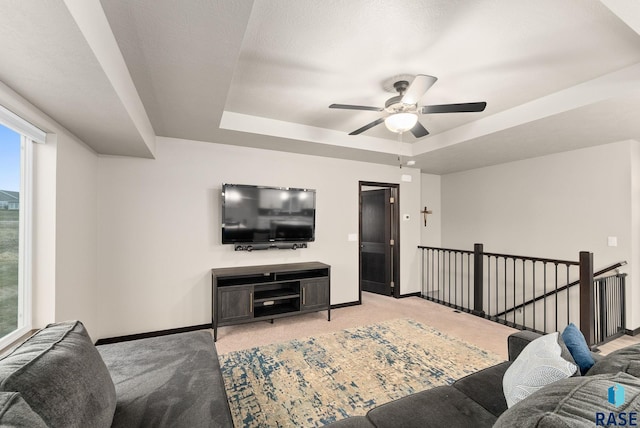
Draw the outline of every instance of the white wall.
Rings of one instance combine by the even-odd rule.
[[[90,333],[94,337],[96,310],[100,301],[96,299],[97,251],[97,176],[98,158],[94,152],[70,139],[62,137],[57,140],[57,172],[56,187],[57,191],[56,228],[56,262],[55,321],[81,319]]]
[[[96,197],[97,155],[82,142],[56,122],[8,87],[0,82],[0,104],[46,132],[47,143],[34,145],[33,218],[33,230],[32,281],[33,295],[32,310],[33,328],[40,328],[48,323],[70,319],[81,319],[91,333],[94,325],[95,310],[99,302],[94,296],[97,246],[96,237]]]
[[[441,229],[442,215],[441,192],[441,176],[430,174],[421,174],[421,212],[425,207],[433,213],[427,215],[427,225],[425,226],[423,214],[420,213],[421,245],[438,247],[441,246]]]
[[[442,247],[472,249],[474,243],[484,243],[484,251],[575,260],[581,250],[594,252],[594,262],[596,270],[624,259],[631,263],[634,259],[632,246],[636,244],[638,233],[633,233],[633,225],[639,221],[632,217],[632,154],[637,152],[638,142],[626,141],[442,176]],[[628,307],[637,307],[640,303],[639,282],[631,264],[622,270],[629,273],[628,289],[633,291]],[[639,327],[640,319],[629,311],[628,328]],[[606,239],[610,236],[616,236],[619,244],[615,247],[609,247]]]
[[[32,243],[33,247],[32,258],[32,322],[34,328],[41,328],[47,324],[55,321],[56,232],[56,177],[57,143],[56,138],[50,138],[46,144],[35,144],[33,154],[33,169],[34,173],[33,192],[33,232]]]
[[[416,248],[419,244],[420,170],[334,159],[175,139],[157,138],[156,160],[109,157],[100,157],[98,163],[98,287],[96,299],[99,303],[98,338],[202,324],[211,322],[211,268],[218,267],[295,262],[317,260],[332,265],[332,305],[358,301],[358,243],[347,241],[348,234],[358,233],[358,180],[400,184],[400,212],[410,214],[410,221],[401,221],[401,292],[405,294],[419,291],[419,256]],[[317,190],[316,239],[307,249],[235,252],[231,245],[220,245],[220,189],[223,182],[274,186],[312,188]],[[412,182],[400,182],[401,174],[411,174]]]

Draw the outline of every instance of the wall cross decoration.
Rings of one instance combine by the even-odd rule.
[[[427,209],[426,205],[423,210],[420,212],[423,214],[424,220],[424,224],[425,228],[427,224],[427,216],[428,214],[432,214],[432,211]]]

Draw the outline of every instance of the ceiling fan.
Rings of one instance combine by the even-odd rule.
[[[386,112],[386,116],[378,119],[348,134],[357,135],[384,122],[387,128],[392,132],[401,133],[409,131],[417,138],[421,138],[429,134],[427,130],[418,120],[418,114],[425,114],[465,112],[482,112],[486,106],[486,102],[479,102],[452,104],[418,106],[418,102],[431,86],[437,81],[436,77],[425,75],[417,75],[409,85],[410,76],[405,75],[393,78],[392,87],[385,89],[397,91],[398,95],[392,97],[387,100],[384,108],[367,106],[339,104],[331,104],[328,108],[341,109]]]

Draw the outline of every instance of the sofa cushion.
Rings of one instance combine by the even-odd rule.
[[[590,350],[582,333],[575,324],[571,323],[562,331],[562,338],[577,365],[579,366],[581,375],[583,375],[593,366],[595,362]]]
[[[453,383],[453,387],[457,389],[469,397],[497,417],[501,415],[507,408],[507,404],[504,395],[502,385],[502,380],[507,369],[511,364],[511,362],[504,362],[497,365],[489,367],[478,372],[468,375]]]
[[[0,360],[0,391],[20,392],[22,397],[49,427],[107,427],[111,424],[115,409],[115,388],[106,367],[82,323],[77,320],[50,325],[35,334]]]
[[[47,426],[39,415],[32,410],[30,406],[26,403],[19,393],[15,392],[0,392],[0,427],[18,427],[41,428],[47,428]]]
[[[636,377],[640,377],[640,343],[620,349],[609,354],[597,361],[594,365],[587,373],[588,376],[607,373],[626,372]]]
[[[618,417],[621,413],[640,412],[640,379],[624,373],[602,375],[568,378],[549,385],[532,394],[503,413],[494,426],[494,428],[530,427],[543,428],[570,427],[592,427],[597,425],[598,412],[605,423],[599,425],[606,425],[611,413]],[[622,385],[625,393],[625,402],[617,407],[608,401],[609,391],[615,384]]]
[[[410,395],[372,409],[366,415],[377,428],[414,428],[469,427],[479,428],[484,427],[491,427],[497,418],[473,400],[457,389],[451,386],[441,386]]]
[[[223,379],[212,336],[209,331],[195,331],[97,346],[113,378],[117,393],[117,405],[113,421],[113,427],[158,427],[162,426],[181,427],[233,427]]]
[[[503,391],[508,407],[512,406],[537,390],[548,384],[571,376],[578,371],[578,367],[574,363],[558,332],[539,337],[527,345],[505,373],[503,380]]]

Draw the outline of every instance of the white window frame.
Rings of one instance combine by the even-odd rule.
[[[18,328],[0,339],[0,349],[4,348],[29,332],[32,328],[32,276],[33,266],[32,262],[33,242],[32,228],[33,222],[32,200],[33,196],[33,143],[44,143],[46,139],[46,133],[0,105],[0,123],[21,135],[20,196],[19,231],[19,243],[18,292]]]

